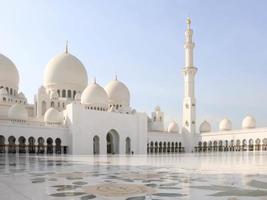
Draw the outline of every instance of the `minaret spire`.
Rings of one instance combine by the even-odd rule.
[[[69,49],[68,51],[68,39],[66,42],[65,49],[65,53],[68,53]]]
[[[185,41],[184,45],[185,53],[185,65],[183,69],[182,70],[184,78],[184,90],[183,111],[183,127],[184,133],[193,134],[197,133],[196,132],[196,102],[194,88],[194,79],[197,72],[197,68],[194,67],[193,56],[193,52],[195,45],[192,38],[193,34],[193,30],[191,28],[191,19],[187,18],[186,22],[187,26],[185,33]]]

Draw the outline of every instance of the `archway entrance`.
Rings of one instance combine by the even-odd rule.
[[[131,140],[128,136],[126,139],[126,154],[131,154]]]
[[[100,149],[99,140],[100,140],[98,136],[96,136],[98,135],[94,136],[93,141],[93,154],[99,154],[100,153]]]
[[[107,154],[119,154],[119,134],[114,130],[110,130],[107,135],[106,137],[107,147]]]

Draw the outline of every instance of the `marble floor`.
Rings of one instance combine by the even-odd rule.
[[[14,155],[4,154],[0,155],[0,200],[39,200],[43,199],[68,200],[72,199],[85,200],[91,199],[98,200],[152,200],[201,199],[227,199],[231,200],[242,199],[267,199],[267,152],[218,152],[214,153],[162,155],[126,156],[58,156]]]

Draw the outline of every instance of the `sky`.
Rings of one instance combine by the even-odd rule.
[[[241,128],[242,119],[247,115],[252,115],[256,118],[258,126],[267,126],[267,22],[266,1],[230,0],[219,1],[209,0],[65,0],[10,0],[6,1],[0,0],[0,52],[10,58],[18,68],[20,76],[20,89],[32,104],[34,95],[42,84],[44,68],[51,58],[64,51],[66,39],[69,41],[69,52],[79,58],[86,68],[90,82],[95,77],[100,85],[105,86],[117,74],[119,79],[127,85],[131,94],[131,106],[141,112],[151,113],[158,104],[164,112],[167,123],[174,119],[181,125],[182,113],[183,89],[183,78],[181,70],[184,66],[184,33],[186,26],[186,19],[189,15],[192,21],[191,27],[194,31],[193,39],[196,45],[194,53],[194,62],[199,71],[196,76],[197,124],[205,120],[211,121],[213,131],[217,130],[218,122],[225,117],[231,118],[234,128]]]

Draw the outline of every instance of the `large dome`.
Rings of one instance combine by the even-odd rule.
[[[171,133],[178,133],[179,132],[179,128],[178,125],[176,121],[174,121],[170,123],[168,127],[168,132]]]
[[[62,123],[63,119],[62,113],[61,113],[57,110],[54,108],[50,108],[45,112],[44,119],[45,123],[52,124],[58,124]]]
[[[250,116],[246,116],[243,120],[242,123],[242,128],[247,129],[255,128],[256,126],[256,121],[254,117]]]
[[[221,121],[219,125],[219,130],[222,131],[227,131],[232,129],[232,124],[230,120],[226,118],[225,118],[222,120]]]
[[[7,57],[1,54],[0,55],[0,86],[8,87],[16,89],[18,89],[19,79],[19,74],[17,69],[14,63]]]
[[[18,120],[27,120],[28,118],[28,114],[27,110],[26,110],[24,105],[20,104],[15,104],[11,106],[8,111],[8,117],[9,119]]]
[[[105,89],[108,95],[109,100],[109,104],[111,105],[115,105],[128,106],[130,105],[130,93],[128,89],[125,84],[121,82],[116,79],[111,81],[106,85]]]
[[[108,104],[108,96],[105,90],[100,85],[95,82],[93,83],[88,85],[84,91],[83,92],[81,96],[81,103],[85,105],[92,106],[97,106],[107,108]]]
[[[87,86],[88,80],[87,73],[85,68],[81,61],[71,54],[67,52],[58,55],[51,60],[50,60],[45,69],[43,83],[44,87],[52,87],[64,89],[71,89],[82,90]]]
[[[200,126],[199,129],[200,133],[210,132],[211,131],[211,127],[210,123],[206,122],[208,121],[203,121]]]

